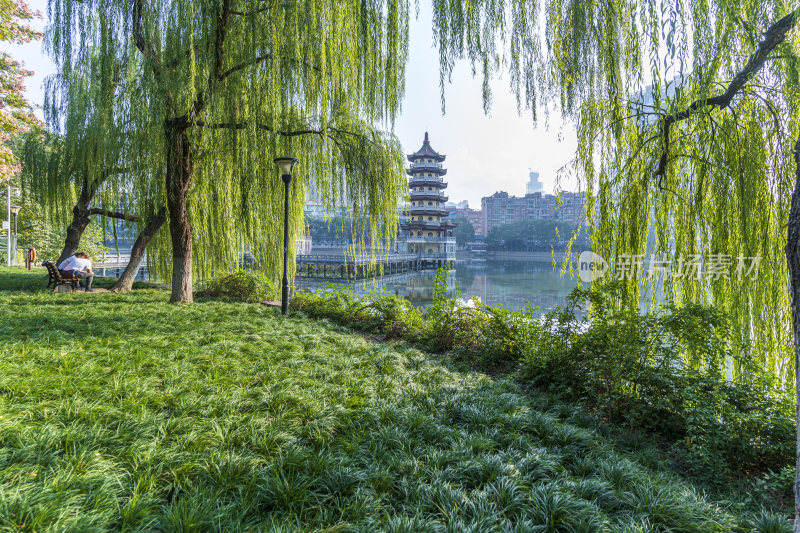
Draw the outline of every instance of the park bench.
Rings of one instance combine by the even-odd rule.
[[[60,285],[69,285],[73,291],[77,290],[81,278],[65,278],[61,276],[61,274],[54,263],[50,261],[45,261],[41,264],[46,267],[49,276],[47,288],[53,285],[53,291],[55,292]]]

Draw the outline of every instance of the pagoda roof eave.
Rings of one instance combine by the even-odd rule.
[[[455,225],[449,222],[439,222],[417,221],[410,221],[399,224],[402,229],[416,229],[437,230],[441,230],[448,227],[455,227]]]
[[[419,168],[407,168],[406,173],[411,176],[416,176],[420,173],[432,172],[440,176],[447,174],[447,169],[436,168],[430,167],[423,167]],[[429,177],[427,176],[418,176],[421,177]]]
[[[432,150],[429,152],[423,152],[421,148],[421,150],[415,153],[406,155],[408,161],[413,162],[418,159],[425,158],[431,158],[439,162],[445,161],[446,155],[437,153]]]
[[[412,154],[407,154],[407,159],[411,162],[421,158],[431,158],[439,162],[445,161],[446,156],[437,152],[431,148],[429,138],[428,132],[425,132],[425,135],[423,145],[418,151]]]

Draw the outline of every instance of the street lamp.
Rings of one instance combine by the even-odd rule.
[[[14,254],[14,258],[13,263],[17,265],[17,254],[16,250],[17,246],[17,237],[18,233],[17,228],[17,219],[21,206],[12,205],[10,210],[14,217],[13,222],[14,248],[13,246]],[[9,241],[10,239],[11,232],[9,228]]]
[[[11,198],[12,194],[20,196],[20,188],[12,188],[10,180],[8,180],[7,191],[2,191],[2,195],[7,197],[8,216],[7,221],[8,226],[7,239],[7,266],[11,266],[11,209],[12,211]]]
[[[288,241],[289,237],[288,224],[289,198],[289,188],[292,178],[292,170],[299,160],[293,157],[279,157],[274,159],[275,164],[278,166],[284,185],[285,200],[284,205],[284,234],[283,267],[282,295],[281,306],[281,314],[286,315],[288,311],[289,288],[288,281]]]

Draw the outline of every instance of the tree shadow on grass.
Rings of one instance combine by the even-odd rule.
[[[20,268],[10,267],[0,267],[0,293],[5,292],[21,292],[30,293],[53,292],[52,286],[48,288],[48,275],[47,270],[42,267],[34,267],[30,271]],[[92,286],[96,288],[111,289],[117,281],[117,278],[95,276]],[[136,281],[133,285],[133,289],[142,289],[155,288],[154,284]]]

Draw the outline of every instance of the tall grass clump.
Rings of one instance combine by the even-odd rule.
[[[202,283],[197,295],[255,303],[278,297],[278,291],[270,279],[263,273],[251,270],[240,270],[234,273],[217,277]]]

